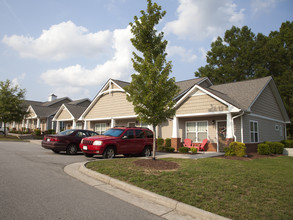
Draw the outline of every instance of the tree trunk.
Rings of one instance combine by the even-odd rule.
[[[155,158],[156,152],[156,127],[157,126],[153,125],[153,160],[157,159]]]

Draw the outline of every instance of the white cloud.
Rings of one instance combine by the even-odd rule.
[[[176,56],[176,55],[181,57],[181,61],[190,63],[194,62],[197,58],[198,57],[194,54],[193,54],[192,50],[186,50],[185,48],[178,46],[168,46],[167,48],[167,52],[169,56]]]
[[[97,65],[94,69],[88,69],[78,64],[76,65],[63,68],[49,70],[41,74],[41,78],[46,84],[57,87],[62,87],[67,86],[80,88],[86,86],[99,85],[103,84],[110,78],[119,79],[129,77],[132,72],[133,74],[131,59],[133,48],[130,41],[131,36],[130,27],[129,25],[126,29],[117,29],[111,34],[112,38],[108,40],[113,43],[112,47],[115,51],[113,57],[109,60],[102,64]],[[71,90],[66,93],[70,94]]]
[[[261,11],[265,11],[270,10],[270,9],[275,7],[277,0],[252,0],[251,2],[251,6],[253,13],[257,13]]]
[[[234,25],[239,25],[243,22],[244,16],[244,9],[237,10],[237,5],[231,0],[223,0],[219,1],[209,0],[201,1],[203,0],[179,0],[180,5],[177,10],[178,15],[178,19],[167,23],[164,28],[163,31],[167,34],[173,33],[183,39],[201,40],[207,37],[212,37],[212,38],[221,34],[227,29]]]
[[[112,39],[112,34],[109,30],[104,31],[100,31],[95,33],[89,33],[87,29],[81,26],[77,26],[71,21],[63,22],[59,24],[51,26],[48,30],[43,30],[42,34],[37,38],[35,39],[32,37],[13,35],[9,37],[5,35],[2,42],[16,50],[20,55],[22,57],[36,58],[37,59],[61,60],[73,57],[77,57],[84,56],[89,57],[103,55],[110,52],[112,42],[108,39]]]
[[[22,73],[21,75],[13,79],[12,79],[11,83],[12,81],[12,86],[16,86],[20,87],[20,81],[23,81],[25,79],[26,73]]]
[[[207,51],[205,48],[201,47],[200,49],[199,47],[199,51],[201,55],[201,59],[205,61],[206,61]]]
[[[58,97],[70,97],[72,99],[80,99],[85,97],[89,97],[90,93],[88,89],[79,87],[67,86],[62,86],[64,87],[59,87],[55,88],[53,93],[56,94],[58,94]]]

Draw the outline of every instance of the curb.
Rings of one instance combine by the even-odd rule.
[[[84,166],[89,162],[84,162],[79,169],[80,172],[93,178],[100,181],[133,194],[139,196],[156,203],[172,209],[176,211],[196,218],[212,220],[228,220],[228,218],[209,212],[195,207],[160,195],[124,182],[110,177],[106,175],[90,170]]]

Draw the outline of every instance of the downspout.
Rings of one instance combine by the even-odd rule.
[[[242,113],[233,117],[232,118],[232,128],[234,141],[236,141],[236,138],[234,126],[234,119],[235,119],[244,115],[244,111],[242,111]]]

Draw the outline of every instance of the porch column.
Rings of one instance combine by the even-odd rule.
[[[175,151],[178,151],[181,146],[181,139],[178,134],[178,126],[179,122],[177,117],[175,115],[173,118],[173,129],[171,141],[171,147],[175,149]]]
[[[173,129],[172,138],[178,138],[178,119],[175,115],[173,118]]]
[[[40,129],[40,118],[37,118],[37,129]]]
[[[228,114],[227,112],[226,127],[226,136],[227,140],[229,138],[233,138],[232,125],[232,116],[230,111]]]
[[[54,127],[54,121],[52,121],[51,124],[51,128],[53,131]],[[47,122],[47,130],[49,130],[49,126]],[[56,123],[57,123],[57,122],[56,121]],[[56,126],[57,126],[57,125],[56,124]]]
[[[16,122],[14,120],[12,126],[14,128],[16,128]]]
[[[59,133],[60,131],[60,122],[58,121],[56,121],[56,133]]]
[[[76,127],[76,121],[74,119],[73,122],[72,128],[75,129]]]
[[[115,127],[115,119],[111,118],[111,128]]]
[[[23,118],[22,123],[22,128],[26,127],[25,126],[25,120]]]
[[[227,146],[231,145],[229,144],[234,141],[233,135],[233,131],[232,128],[233,130],[232,121],[232,116],[231,112],[229,112],[227,113],[226,128],[226,141],[225,145]]]
[[[84,123],[84,130],[87,130],[88,128],[88,121],[85,120]]]
[[[29,127],[29,119],[27,119],[26,122],[26,129],[30,128]]]

